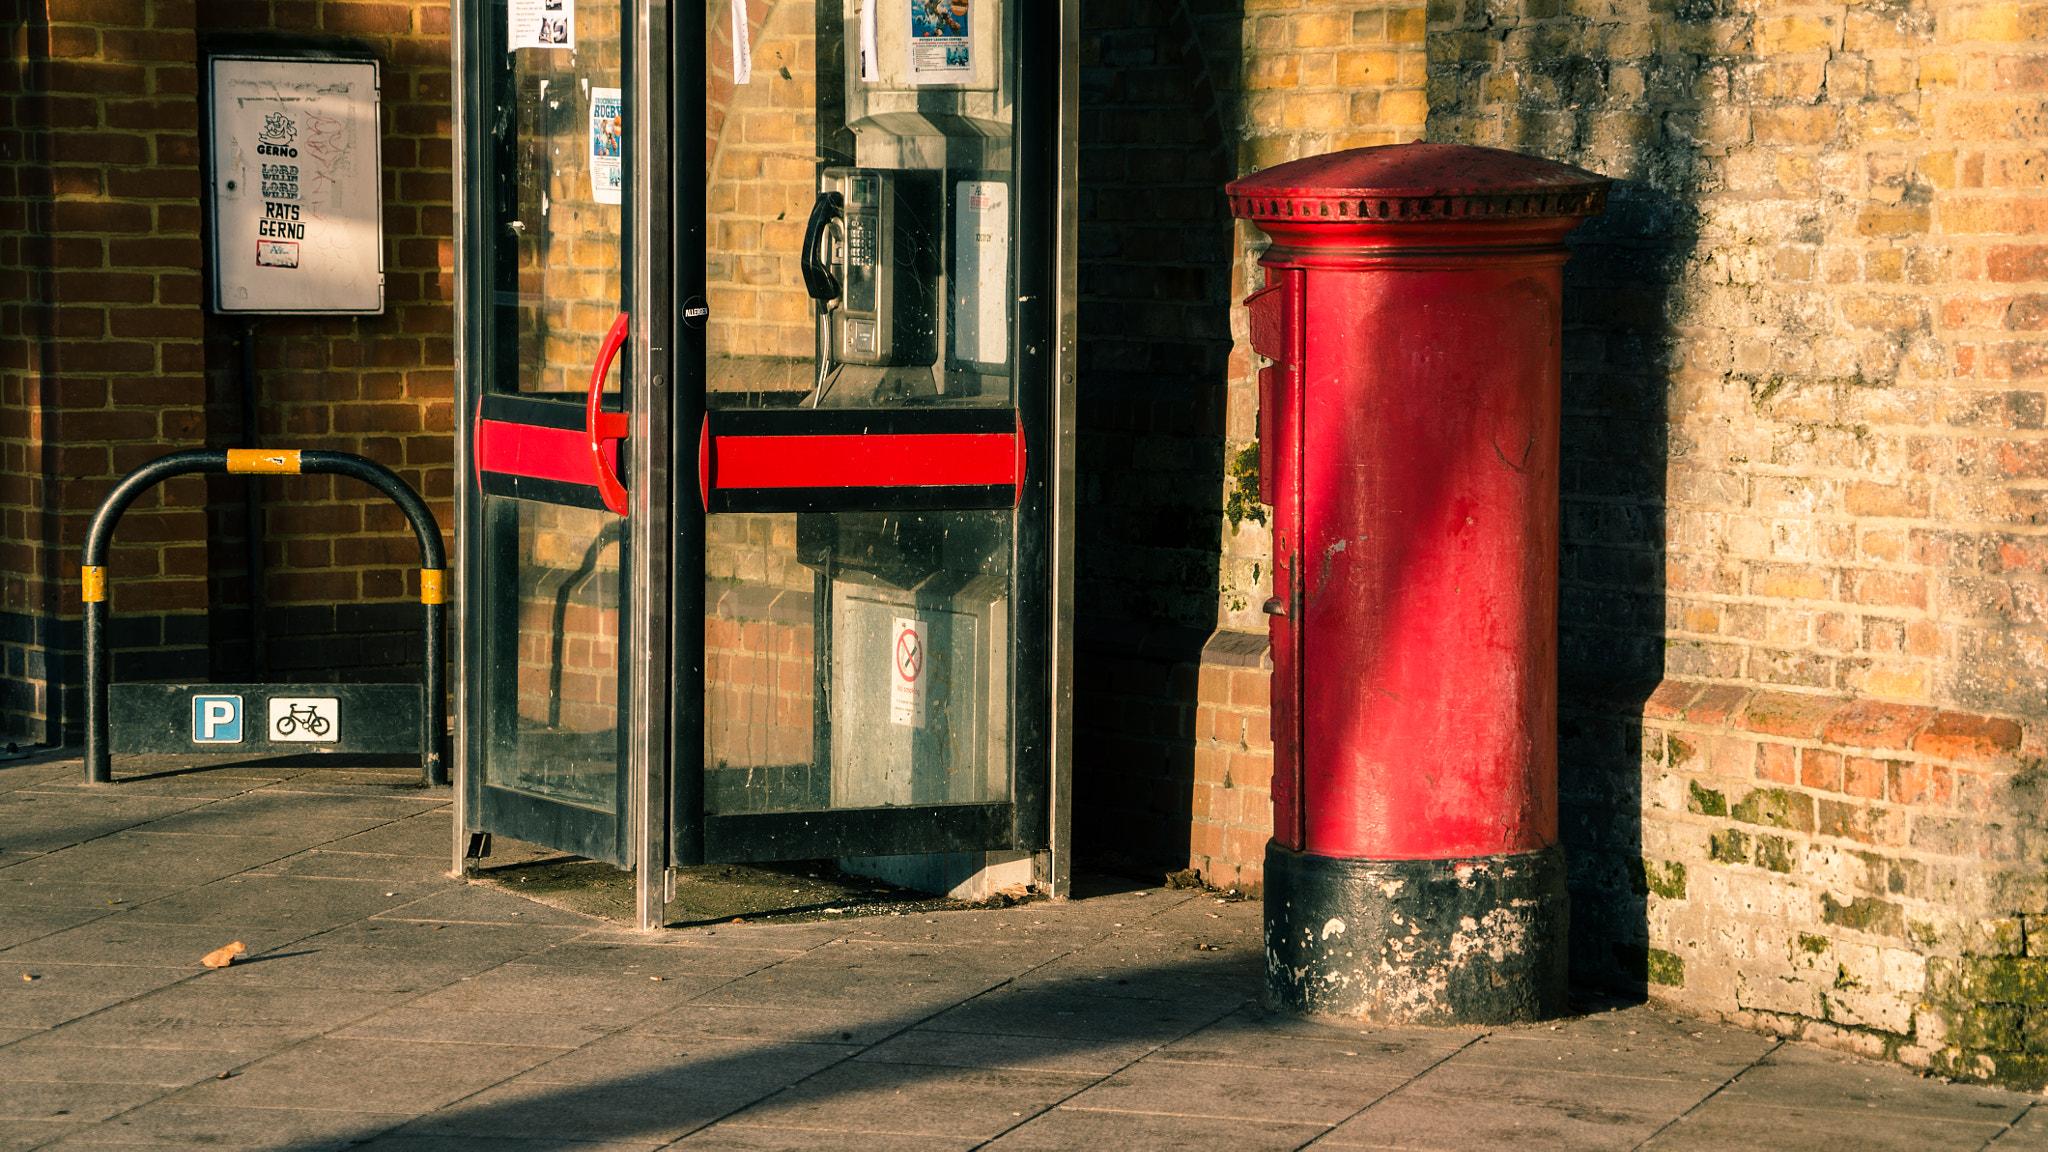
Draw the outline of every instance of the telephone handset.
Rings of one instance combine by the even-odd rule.
[[[822,174],[822,187],[807,224],[800,264],[808,295],[820,302],[829,360],[834,363],[882,366],[927,366],[935,363],[943,206],[940,172],[829,167]]]

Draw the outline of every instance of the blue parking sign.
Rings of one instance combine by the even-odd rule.
[[[242,741],[243,716],[242,696],[194,696],[193,701],[193,715],[192,738],[195,743],[238,743]]]

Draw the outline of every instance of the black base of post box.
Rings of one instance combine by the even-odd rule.
[[[1295,1012],[1353,1017],[1387,1024],[1490,1025],[1548,1019],[1567,1012],[1567,939],[1569,912],[1563,852],[1558,846],[1531,853],[1459,859],[1405,860],[1344,859],[1291,851],[1269,840],[1265,876],[1266,992],[1272,1006]]]

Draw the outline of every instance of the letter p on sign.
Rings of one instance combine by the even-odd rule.
[[[241,696],[194,696],[193,701],[193,742],[198,743],[238,743],[242,741],[243,706]]]

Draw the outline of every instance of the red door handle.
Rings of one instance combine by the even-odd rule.
[[[616,318],[603,340],[592,373],[586,407],[586,425],[594,473],[603,503],[614,514],[625,516],[628,512],[627,493],[609,462],[605,444],[615,444],[628,436],[630,420],[625,413],[600,412],[601,391],[612,364],[628,333],[629,315],[622,312]]]

